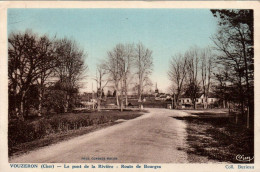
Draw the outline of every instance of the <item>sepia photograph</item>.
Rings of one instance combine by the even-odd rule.
[[[120,168],[134,168],[130,163],[150,164],[141,167],[149,169],[158,169],[162,167],[153,163],[186,164],[198,163],[203,164],[240,164],[241,169],[254,169],[255,145],[255,132],[254,51],[254,9],[230,8],[35,8],[7,8],[8,93],[8,163],[105,163],[96,168],[119,168],[112,165],[121,162]]]

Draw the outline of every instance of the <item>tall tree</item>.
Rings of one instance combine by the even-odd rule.
[[[96,75],[95,79],[97,83],[97,98],[98,108],[97,106],[98,111],[100,111],[100,107],[102,98],[102,94],[109,81],[109,80],[110,79],[106,78],[108,74],[108,70],[105,68],[105,64],[101,63],[102,64],[98,64],[97,67]]]
[[[84,62],[85,60],[86,55],[83,49],[80,48],[78,44],[75,41],[65,38],[61,39],[60,39],[55,42],[55,52],[58,58],[58,63],[59,65],[55,68],[55,72],[58,79],[58,84],[61,90],[64,90],[66,93],[66,104],[64,110],[66,113],[68,110],[72,100],[72,96],[76,93],[80,86],[79,84],[81,80],[85,77],[85,72],[87,68],[87,67]]]
[[[110,77],[113,84],[116,96],[116,102],[119,109],[119,94],[120,85],[119,85],[122,78],[123,77],[121,72],[120,71],[120,67],[121,59],[123,58],[124,54],[124,48],[122,44],[117,44],[115,48],[111,51],[108,51],[108,58],[106,64],[106,68],[109,72]]]
[[[138,82],[138,93],[139,101],[143,100],[142,99],[142,95],[144,90],[144,87],[149,80],[149,76],[151,75],[153,68],[153,62],[152,51],[147,48],[141,43],[140,43],[136,45],[135,52],[135,65],[137,70]]]
[[[125,99],[125,104],[127,107],[128,103],[128,85],[129,85],[132,78],[131,75],[132,71],[132,67],[134,58],[134,48],[133,44],[125,44],[124,47],[124,55],[123,55],[121,60],[120,61],[120,70],[122,74],[122,82],[123,80],[122,87],[122,94],[124,91]]]
[[[253,48],[254,42],[253,37],[254,33],[253,26],[253,10],[235,10],[210,10],[213,14],[218,20],[219,27],[218,32],[213,39],[214,44],[215,43],[216,47],[220,54],[218,58],[223,65],[233,69],[233,77],[231,81],[233,85],[237,85],[237,87],[240,91],[240,104],[242,115],[244,112],[244,108],[246,105],[252,120],[253,119],[254,109],[254,73],[254,53]],[[249,128],[249,118],[247,122]]]
[[[110,74],[110,78],[112,79],[115,91],[116,91],[116,94],[117,104],[119,108],[119,94],[117,93],[120,93],[120,106],[121,112],[123,109],[123,103],[124,99],[123,97],[125,94],[125,103],[127,107],[128,101],[128,85],[130,84],[131,78],[132,68],[134,57],[134,48],[133,44],[117,44],[113,50],[108,52],[108,57],[107,68]]]
[[[174,102],[174,107],[176,107],[176,101],[178,101],[181,94],[183,90],[183,87],[186,75],[186,72],[187,58],[181,54],[177,54],[173,56],[170,62],[169,70],[168,73],[168,77],[169,79],[172,83],[172,87],[177,88],[172,90],[175,95],[175,89],[176,91],[176,96]]]
[[[39,39],[39,45],[41,53],[41,54],[45,54],[42,58],[42,65],[39,67],[41,72],[40,71],[39,76],[36,81],[37,81],[38,88],[39,92],[38,97],[39,101],[38,110],[38,116],[41,116],[42,114],[42,107],[45,90],[45,87],[46,89],[48,83],[47,80],[54,75],[54,68],[58,65],[57,61],[57,57],[54,52],[54,48],[53,41],[51,41],[48,37],[44,36]]]
[[[49,74],[50,69],[53,68],[53,53],[52,44],[48,37],[46,36],[39,37],[38,35],[29,31],[24,32],[26,33],[11,33],[8,38],[8,69],[9,89],[9,93],[13,96],[14,102],[14,106],[15,112],[18,117],[23,120],[25,115],[25,110],[26,98],[30,87],[40,81],[40,91],[45,83],[45,81]]]
[[[199,76],[199,48],[195,47],[192,47],[190,50],[185,53],[185,57],[187,58],[187,63],[186,68],[187,72],[186,77],[186,84],[187,84],[186,88],[186,92],[189,96],[192,102],[194,110],[195,108],[196,110],[196,99],[198,98],[198,94],[200,90],[200,84],[198,74]]]
[[[203,100],[204,108],[205,109],[207,109],[208,103],[208,98],[211,85],[211,81],[213,66],[213,55],[211,50],[208,46],[208,48],[201,49],[201,71],[202,89],[204,97],[204,102]]]

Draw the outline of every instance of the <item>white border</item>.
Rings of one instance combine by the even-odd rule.
[[[208,8],[212,9],[225,8],[254,9],[254,25],[255,33],[254,37],[255,45],[255,157],[254,170],[249,171],[260,171],[259,160],[259,148],[260,143],[259,136],[260,126],[258,122],[260,123],[259,110],[258,106],[260,101],[259,93],[260,84],[259,80],[260,68],[260,56],[259,58],[260,50],[260,32],[259,28],[260,16],[260,2],[258,1],[207,1],[179,1],[175,2],[171,1],[154,1],[150,2],[146,1],[128,1],[124,2],[120,1],[95,1],[97,2],[83,1],[78,2],[70,1],[59,2],[47,1],[30,2],[12,1],[7,2],[0,2],[0,137],[0,171],[24,171],[33,170],[31,171],[45,170],[49,171],[53,169],[12,169],[11,170],[8,160],[7,137],[8,115],[8,94],[7,71],[7,8]],[[207,164],[157,164],[162,166],[162,169],[150,170],[148,171],[193,171],[194,172],[209,171],[213,172],[218,171],[225,171],[225,164]],[[84,170],[85,171],[134,171],[138,169],[119,169],[75,169],[74,171]],[[69,171],[63,168],[61,169],[54,169],[60,171]],[[149,169],[141,169],[137,171],[147,171]],[[237,170],[229,170],[232,171],[239,171]],[[114,166],[119,164],[113,164]]]

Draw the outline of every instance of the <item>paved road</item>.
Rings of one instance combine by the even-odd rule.
[[[187,113],[173,110],[161,109],[148,109],[150,112],[140,117],[91,133],[77,137],[67,141],[45,147],[40,149],[10,160],[10,162],[26,163],[70,163],[85,163],[89,162],[96,163],[123,163],[121,162],[130,163],[177,163],[188,162],[187,153],[178,148],[187,146],[185,142],[186,130],[185,131],[186,125],[182,120],[177,120],[171,117],[174,116],[182,116],[187,115]],[[109,157],[115,160],[106,160]]]

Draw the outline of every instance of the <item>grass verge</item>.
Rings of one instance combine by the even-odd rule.
[[[87,113],[70,113],[53,115],[27,120],[29,121],[22,122],[21,126],[18,121],[13,121],[9,123],[8,138],[8,149],[9,157],[15,156],[30,151],[37,149],[41,147],[56,143],[65,140],[85,134],[110,126],[117,124],[117,120],[120,119],[129,120],[141,116],[145,111],[124,111],[122,112],[115,110],[111,111],[106,111]],[[29,138],[28,135],[33,135]]]
[[[203,114],[197,113],[193,116],[181,117],[175,117],[176,119],[183,120],[187,123],[187,136],[186,140],[188,144],[188,148],[185,148],[188,154],[192,156],[192,154],[206,157],[209,159],[216,160],[221,162],[242,163],[253,163],[255,160],[244,162],[238,161],[236,157],[238,155],[242,155],[245,157],[254,157],[254,131],[247,129],[243,126],[231,123],[228,117],[220,115],[217,117],[212,114]]]

